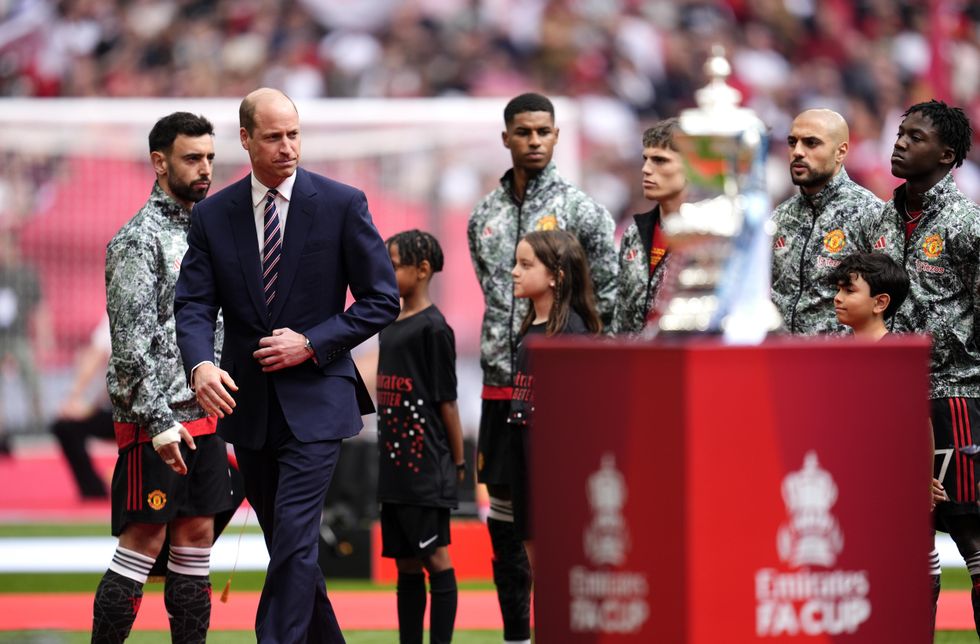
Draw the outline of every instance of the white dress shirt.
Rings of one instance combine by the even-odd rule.
[[[267,193],[270,188],[262,184],[253,173],[251,177],[251,187],[253,210],[260,260],[264,259],[263,252],[265,242],[264,227],[265,206]],[[284,245],[285,241],[286,220],[292,191],[296,176],[295,172],[285,179],[274,189],[278,192],[275,201],[280,221],[281,235]]]

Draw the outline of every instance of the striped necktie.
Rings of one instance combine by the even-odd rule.
[[[281,257],[282,247],[282,236],[281,223],[275,202],[275,198],[279,193],[273,189],[267,192],[264,214],[263,276],[263,285],[266,304],[270,309],[277,290],[278,265]]]

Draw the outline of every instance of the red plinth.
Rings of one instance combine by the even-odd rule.
[[[930,603],[926,561],[932,537],[929,509],[927,402],[928,340],[915,337],[890,337],[874,345],[848,339],[811,341],[776,340],[757,347],[729,347],[707,340],[674,345],[612,343],[570,339],[541,343],[532,350],[537,406],[532,438],[532,500],[536,561],[536,634],[540,643],[650,642],[709,644],[763,641],[888,643],[929,641]]]

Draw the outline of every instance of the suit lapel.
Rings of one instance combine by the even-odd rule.
[[[312,224],[316,206],[314,199],[316,191],[305,170],[297,169],[297,175],[293,190],[286,221],[282,255],[280,260],[277,295],[273,303],[270,317],[273,327],[287,299],[296,274],[300,258]]]
[[[261,320],[266,321],[268,315],[263,295],[261,264],[255,227],[254,213],[251,201],[251,175],[248,175],[236,185],[231,194],[232,207],[228,209],[229,225],[232,231],[237,252],[249,296]]]

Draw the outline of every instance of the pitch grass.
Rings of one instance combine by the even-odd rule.
[[[935,644],[976,644],[977,640],[977,634],[973,631],[941,631],[936,634],[934,641]],[[210,642],[210,634],[209,639]]]
[[[50,573],[0,574],[0,592],[82,592],[94,589],[103,573]],[[102,536],[108,535],[108,525],[104,523],[0,523],[0,538]],[[972,584],[965,568],[943,569],[942,588],[971,590]],[[264,572],[258,571],[239,571],[234,574],[233,588],[244,590],[261,590]],[[368,581],[356,580],[333,580],[329,582],[329,589],[348,590],[394,590],[394,584],[375,585]],[[492,582],[463,582],[459,585],[462,590],[481,590],[493,588]],[[228,578],[228,571],[212,571],[212,582],[216,588],[223,588]],[[251,523],[245,529],[245,534],[262,534],[258,526]],[[240,526],[230,526],[227,534],[235,534],[241,530]]]
[[[0,593],[37,593],[56,592],[61,593],[94,592],[103,573],[11,573],[0,575]],[[357,579],[333,579],[327,581],[328,591],[395,592],[395,583],[375,584],[369,580]],[[237,571],[232,580],[231,593],[246,591],[260,591],[265,577],[264,571]],[[483,590],[493,590],[494,586],[490,580],[485,581],[460,581],[459,586],[460,591]],[[229,576],[229,571],[212,571],[211,578],[216,596],[224,588]],[[163,584],[151,582],[146,585],[145,591],[149,593],[163,593]]]
[[[101,573],[11,573],[0,575],[0,593],[35,593],[56,592],[63,593],[82,592],[94,592],[101,578]],[[395,592],[394,583],[376,584],[369,580],[351,579],[328,579],[328,590],[375,592]],[[266,574],[262,571],[240,571],[234,574],[232,585],[232,594],[237,591],[260,591]],[[968,590],[973,587],[966,569],[954,569],[943,570],[942,588],[952,590]],[[459,582],[460,590],[493,590],[492,581],[463,581]],[[224,587],[229,575],[228,571],[213,571],[211,576],[216,595]],[[148,593],[159,593],[163,591],[162,583],[150,583],[145,587]]]
[[[107,522],[94,524],[90,523],[12,523],[6,524],[0,523],[0,538],[57,537],[111,537],[110,529],[107,516]],[[241,525],[233,525],[226,528],[225,534],[236,538],[239,533],[250,534],[261,534],[262,532],[253,516],[243,530]]]

